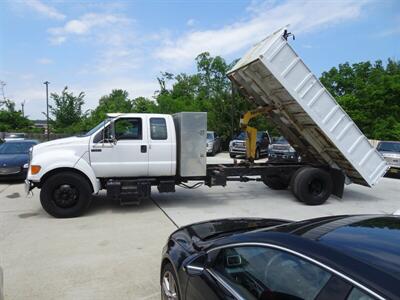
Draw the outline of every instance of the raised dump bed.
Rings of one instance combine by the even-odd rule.
[[[304,160],[329,165],[334,168],[343,170],[347,178],[347,183],[351,182],[372,187],[386,172],[388,167],[384,159],[369,142],[361,131],[347,114],[338,104],[333,97],[304,63],[289,44],[285,35],[285,27],[257,44],[228,72],[228,76],[246,98],[260,106],[268,105],[276,108],[268,114],[269,120],[273,122],[292,145],[302,156]]]

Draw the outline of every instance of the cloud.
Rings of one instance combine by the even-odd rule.
[[[64,20],[66,16],[58,11],[53,7],[47,5],[42,2],[43,1],[37,0],[25,0],[25,4],[37,12],[49,18],[60,20]]]
[[[262,39],[267,35],[287,24],[291,24],[291,30],[296,34],[300,34],[319,30],[323,27],[332,25],[347,21],[353,20],[359,16],[363,7],[369,2],[367,1],[358,0],[340,1],[326,1],[322,4],[316,1],[304,1],[279,2],[276,6],[275,1],[253,1],[247,10],[251,15],[248,19],[230,24],[220,28],[209,30],[205,30],[189,31],[173,39],[165,39],[162,46],[153,53],[155,57],[175,67],[182,67],[191,63],[196,56],[202,52],[207,51],[214,55],[228,56],[237,53]]]
[[[37,60],[37,63],[40,64],[45,65],[50,64],[54,63],[52,62],[54,61],[48,58],[41,58]]]
[[[191,19],[193,18],[190,19],[186,22],[187,26],[192,27],[190,26],[194,26],[196,22],[195,19]]]
[[[111,25],[122,24],[126,25],[130,23],[131,20],[122,16],[117,15],[109,14],[87,13],[80,17],[81,18],[71,20],[65,23],[65,25],[61,27],[57,27],[49,28],[48,31],[51,36],[50,40],[52,44],[61,44],[66,41],[68,36],[78,36],[87,35],[91,34],[94,30],[103,28],[107,27]]]

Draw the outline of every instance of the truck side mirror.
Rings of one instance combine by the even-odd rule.
[[[203,253],[199,254],[194,257],[189,257],[186,262],[183,263],[185,272],[190,276],[197,276],[202,274],[205,268],[206,263],[207,259],[207,254]]]
[[[110,123],[110,137],[109,137],[112,143],[115,145],[117,144],[117,141],[115,133],[115,126],[113,125],[116,123],[112,120]]]

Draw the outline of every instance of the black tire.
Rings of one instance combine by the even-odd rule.
[[[293,194],[296,195],[297,192],[295,184],[295,178],[304,170],[308,168],[309,167],[303,167],[301,168],[300,168],[293,173],[291,177],[289,187]],[[298,200],[302,202],[301,198],[300,200],[299,198]]]
[[[260,158],[260,149],[258,148],[256,148],[255,156],[255,160],[261,159]]]
[[[166,294],[164,289],[166,288],[163,285],[164,276],[169,272],[169,274],[171,274],[175,282],[176,286],[175,293],[176,291],[176,299],[180,300],[180,291],[176,275],[172,265],[169,263],[168,263],[163,266],[161,274],[161,299],[163,300],[167,300],[169,299]]]
[[[215,156],[216,154],[216,149],[214,149],[214,146],[211,153],[211,156]]]
[[[88,208],[91,202],[92,189],[87,179],[81,175],[71,172],[63,172],[51,176],[45,181],[41,189],[40,195],[40,199],[42,206],[47,213],[56,218],[69,218],[81,216]]]
[[[316,168],[306,167],[297,171],[293,179],[292,191],[297,198],[308,205],[319,205],[324,203],[328,199],[332,192],[333,188],[333,182],[330,174],[324,170]]]
[[[289,183],[285,180],[277,176],[263,176],[262,179],[265,185],[267,185],[270,189],[277,190],[284,190],[288,188]]]
[[[230,153],[230,158],[235,158],[237,156],[234,154]]]

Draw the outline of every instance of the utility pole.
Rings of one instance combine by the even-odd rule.
[[[21,101],[21,108],[22,116],[24,117],[25,116],[24,113],[25,99],[22,103]]]
[[[47,125],[47,138],[48,142],[50,138],[49,135],[50,131],[49,122],[49,112],[48,95],[48,86],[50,82],[48,81],[44,81],[46,82],[42,83],[46,85],[46,109]]]
[[[233,140],[234,134],[234,109],[235,93],[234,94],[235,90],[234,90],[235,88],[233,83],[231,80],[231,137]]]

